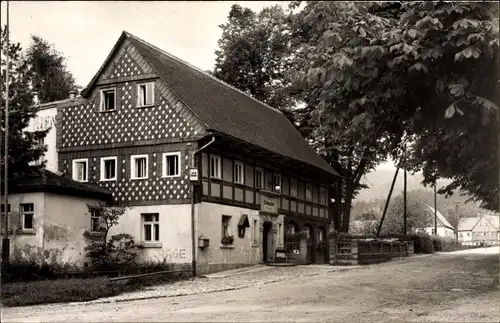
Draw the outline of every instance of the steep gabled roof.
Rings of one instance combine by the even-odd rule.
[[[458,230],[461,231],[471,231],[479,221],[480,219],[480,217],[469,217],[467,218],[460,218],[459,223]]]
[[[268,106],[245,93],[221,81],[205,72],[124,31],[113,51],[117,50],[119,43],[127,37],[143,57],[153,68],[159,76],[188,108],[197,116],[207,129],[233,137],[277,154],[308,164],[332,175],[339,176],[330,166],[306,141],[290,121],[278,110]],[[106,61],[83,93],[84,97],[94,85],[107,63]],[[111,53],[106,60],[110,60],[113,55]]]
[[[108,190],[96,186],[88,183],[83,183],[72,180],[64,176],[61,176],[47,170],[33,170],[31,174],[19,180],[14,186],[10,188],[10,193],[47,192],[55,193],[63,195],[89,197],[100,198],[98,199],[108,200],[112,198],[112,193]]]
[[[449,228],[454,230],[454,228],[444,216],[443,216],[438,209],[436,213],[438,221],[438,226],[441,226]],[[432,212],[433,215],[434,213],[434,208],[428,205],[427,206]]]

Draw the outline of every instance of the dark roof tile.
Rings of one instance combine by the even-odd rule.
[[[143,56],[175,93],[209,129],[231,136],[275,153],[313,166],[334,175],[338,175],[322,157],[316,153],[290,121],[278,110],[272,108],[195,67],[132,35],[125,33],[133,44]]]

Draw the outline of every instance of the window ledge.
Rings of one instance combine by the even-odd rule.
[[[136,106],[137,109],[148,108],[154,107],[155,105],[154,103],[152,104],[140,106]]]
[[[233,249],[236,248],[232,245],[222,245],[221,244],[220,249]]]
[[[36,230],[34,229],[23,229],[25,230],[20,229],[16,229],[15,232],[16,235],[36,235]],[[14,233],[12,229],[9,229],[8,232],[9,235],[11,235]],[[0,234],[5,234],[5,230],[3,228],[0,232],[2,233]]]
[[[115,178],[111,179],[100,179],[101,182],[112,182],[118,180]]]
[[[260,193],[262,194],[273,195],[279,197],[277,196],[281,196],[282,195],[278,192],[271,191],[262,189],[260,189]]]
[[[179,175],[162,175],[162,178],[177,178],[181,177],[180,173]]]
[[[89,237],[95,238],[102,237],[104,236],[104,232],[92,231],[85,231],[84,234],[84,236]]]
[[[117,109],[114,109],[110,110],[99,110],[99,113],[111,113],[117,111]]]
[[[136,178],[132,178],[131,176],[130,180],[147,180],[148,178],[149,177]]]
[[[144,248],[162,248],[162,243],[160,242],[152,242],[144,241],[139,244],[139,247]]]

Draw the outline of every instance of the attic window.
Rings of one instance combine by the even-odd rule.
[[[100,111],[112,111],[116,109],[116,91],[115,87],[110,89],[105,89],[101,90],[101,98]]]
[[[148,83],[138,84],[138,88],[137,93],[138,94],[137,101],[137,106],[140,107],[145,107],[154,105],[154,82],[150,82]]]

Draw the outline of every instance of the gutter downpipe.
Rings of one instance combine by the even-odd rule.
[[[195,232],[196,234],[195,227],[195,211],[194,207],[195,201],[195,196],[194,187],[195,185],[192,181],[190,185],[191,187],[191,230],[192,262],[192,271],[193,277],[196,277],[196,267],[197,263],[196,258],[196,239]],[[212,140],[200,148],[192,152],[192,159],[191,163],[192,168],[195,168],[195,162],[196,154],[215,142],[215,136],[212,136]]]

